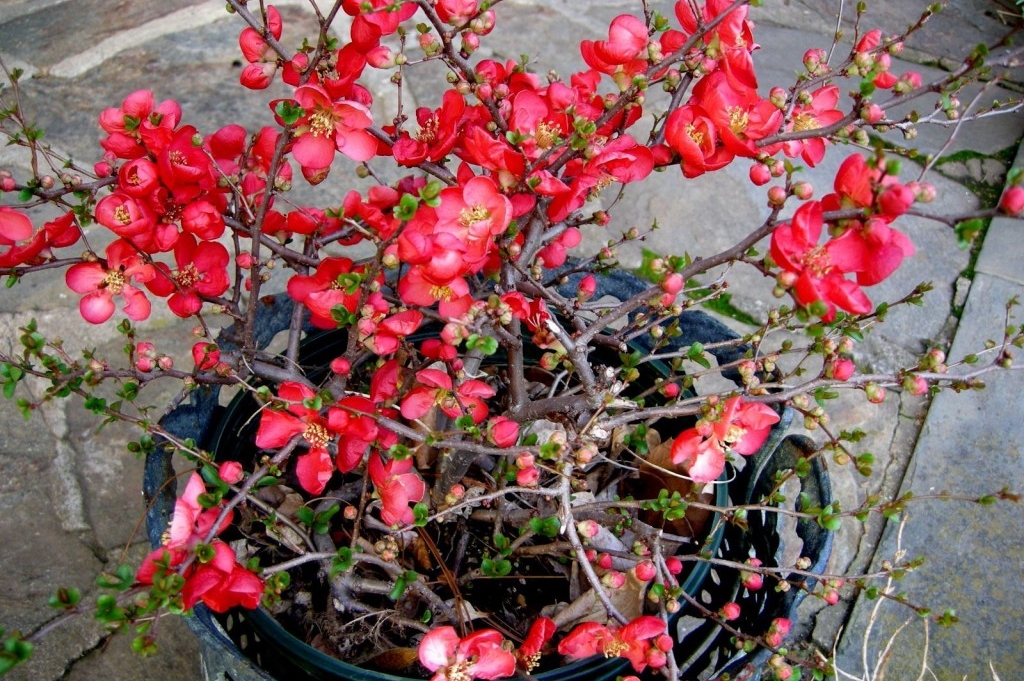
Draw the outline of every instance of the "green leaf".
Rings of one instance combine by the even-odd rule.
[[[313,525],[315,517],[314,511],[310,508],[305,506],[299,508],[296,512],[296,519],[302,524],[307,527],[311,527]]]
[[[332,560],[332,566],[330,572],[330,577],[332,578],[341,573],[350,569],[352,565],[352,550],[348,547],[342,547],[337,550],[336,556]]]
[[[984,228],[984,221],[979,218],[975,218],[958,223],[955,227],[954,231],[957,237],[959,247],[965,249],[969,247],[974,238],[978,236]]]
[[[298,121],[307,112],[293,100],[280,100],[274,110],[275,112],[286,125],[292,125]]]
[[[395,580],[394,586],[389,594],[389,598],[394,601],[397,601],[404,593],[410,584],[416,580],[418,576],[416,572],[409,570],[407,570]]]
[[[510,549],[511,545],[511,540],[503,534],[499,533],[494,536],[494,546],[499,551],[502,556],[505,556]]]
[[[114,573],[105,572],[100,574],[96,580],[97,586],[104,588],[115,589],[123,592],[130,588],[134,584],[135,578],[135,573],[132,567],[126,563],[118,566]]]
[[[557,537],[561,528],[561,524],[558,518],[554,516],[543,518],[531,518],[529,522],[530,529],[535,532],[544,536],[551,538]]]
[[[418,527],[426,527],[430,513],[429,511],[429,507],[425,502],[420,502],[413,505],[414,523]]]
[[[410,194],[404,194],[401,198],[398,205],[393,209],[393,213],[396,218],[403,221],[407,221],[413,218],[419,206],[418,198]]]

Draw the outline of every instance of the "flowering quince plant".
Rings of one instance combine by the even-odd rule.
[[[927,212],[936,191],[922,179],[905,181],[896,160],[871,144],[870,135],[961,115],[955,96],[966,83],[1001,64],[978,53],[935,82],[892,70],[892,57],[928,15],[900,36],[855,27],[853,43],[809,48],[793,82],[763,87],[756,70],[755,26],[743,0],[677,1],[666,15],[642,5],[610,21],[607,34],[580,44],[585,70],[542,78],[523,61],[478,58],[480,45],[503,23],[501,3],[476,0],[341,0],[319,17],[319,36],[291,35],[278,9],[262,2],[227,0],[241,21],[242,87],[257,91],[284,84],[291,95],[270,100],[265,128],[200,130],[176,102],[148,90],[132,92],[99,115],[101,158],[89,169],[69,160],[57,179],[37,169],[30,177],[0,174],[0,268],[13,288],[37,272],[61,268],[85,325],[116,324],[128,340],[123,358],[72,357],[33,323],[24,329],[22,353],[0,351],[0,386],[27,416],[40,404],[16,393],[29,376],[50,381],[44,400],[78,394],[101,418],[136,423],[144,432],[134,451],[168,447],[190,468],[162,542],[141,563],[102,580],[123,593],[97,609],[113,628],[137,627],[141,650],[150,650],[149,624],[156,614],[265,606],[283,616],[326,592],[338,611],[327,637],[371,638],[349,619],[388,626],[435,681],[504,678],[595,655],[624,658],[633,671],[679,676],[670,621],[682,607],[721,622],[740,648],[766,647],[775,653],[770,673],[791,679],[796,663],[825,669],[783,647],[793,622],[779,617],[754,631],[733,626],[743,612],[735,601],[710,610],[680,587],[690,565],[716,558],[693,551],[711,530],[688,511],[744,524],[745,507],[716,508],[706,495],[766,444],[787,408],[827,434],[827,444],[807,459],[849,459],[845,435],[828,432],[825,405],[839,387],[859,391],[878,403],[890,387],[915,393],[977,386],[983,373],[1014,365],[1008,349],[1024,338],[1014,326],[976,368],[931,350],[917,364],[889,374],[860,374],[852,359],[853,343],[885,313],[864,290],[887,279],[916,249],[898,222],[908,212],[951,227],[1024,210],[1022,172],[1014,170],[999,205],[952,217]],[[661,170],[678,174],[679,184],[739,162],[754,186],[765,187],[765,220],[728,248],[694,258],[677,252],[649,261],[639,291],[610,305],[600,297],[618,245],[644,236],[637,228],[608,236],[618,201],[598,203]],[[179,381],[182,399],[216,387],[230,387],[253,402],[251,458],[239,460],[166,430],[141,401],[147,385]],[[720,295],[725,286],[700,287],[697,278],[726,263],[753,268],[781,301],[762,328],[742,338],[679,344],[692,308]],[[398,93],[433,63],[446,67],[434,108],[424,106],[380,121],[365,76],[383,70]],[[745,591],[802,589],[835,603],[842,578],[795,573],[753,556],[733,565]],[[186,360],[148,339],[145,321],[161,307],[195,325]],[[273,356],[257,340],[270,291],[294,303],[285,351]],[[0,113],[2,134],[37,158],[45,148],[14,97]],[[302,206],[289,198],[294,185],[328,186],[352,182],[341,203]],[[829,191],[819,197],[800,173],[833,153],[845,155]],[[302,338],[331,338],[331,356],[320,373],[304,369]],[[834,530],[839,518],[877,509],[790,511]],[[941,93],[931,116],[896,115],[896,106]],[[696,395],[694,380],[713,373],[737,377],[730,388]],[[31,642],[8,637],[2,670],[26,658]],[[351,658],[372,665],[385,650],[351,649]],[[712,363],[712,346],[737,349],[737,358]],[[45,204],[57,214],[39,225],[27,211]],[[784,330],[805,336],[776,347],[768,341]],[[602,236],[596,253],[580,248],[588,232]],[[69,589],[56,605],[74,611],[78,599]],[[635,483],[641,471],[654,472],[654,490]],[[219,336],[211,327],[217,315],[232,328]],[[528,588],[493,589],[512,576]],[[117,402],[100,396],[107,384],[116,385]],[[919,288],[895,303],[920,302]]]

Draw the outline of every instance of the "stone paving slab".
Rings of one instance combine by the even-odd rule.
[[[924,556],[928,562],[895,586],[898,591],[908,591],[916,603],[932,607],[937,614],[952,607],[961,621],[953,628],[932,627],[928,646],[930,667],[939,681],[989,678],[989,661],[1002,679],[1018,678],[1024,662],[1019,614],[1024,598],[1024,529],[1018,505],[1002,504],[985,508],[949,501],[925,501],[911,505],[901,544],[908,558]],[[1017,493],[1024,476],[1024,457],[1020,446],[1024,438],[1024,422],[1020,417],[1020,375],[990,374],[985,391],[958,394],[944,393],[934,397],[901,492],[910,492],[919,496],[944,492],[969,495],[993,494],[1008,485]],[[979,271],[973,282],[967,304],[949,357],[956,358],[980,348],[986,339],[999,338],[1004,324],[1006,301],[1015,296],[1024,298],[1024,284]],[[904,632],[895,646],[886,679],[914,679],[920,669],[925,645],[923,626],[919,621]],[[840,667],[855,674],[860,673],[861,632],[865,631],[874,602],[861,598],[840,647]],[[918,620],[912,612],[896,604],[885,604],[876,619],[876,635],[869,643],[872,660],[905,619]],[[895,525],[889,525],[873,566],[894,555],[897,548]],[[1020,324],[1024,315],[1017,309],[1015,323]]]

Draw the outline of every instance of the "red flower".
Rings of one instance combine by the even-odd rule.
[[[166,148],[181,117],[180,105],[171,100],[166,100],[157,105],[152,92],[147,90],[139,90],[127,95],[120,108],[109,108],[103,111],[99,118],[100,125],[109,136],[100,142],[102,147],[119,158],[130,159],[141,157],[148,153],[159,154]]]
[[[809,202],[798,208],[790,223],[781,224],[772,235],[770,250],[774,261],[792,277],[793,293],[798,303],[806,307],[821,303],[825,307],[821,316],[826,322],[834,318],[836,306],[854,314],[863,314],[871,310],[871,304],[857,283],[844,277],[844,273],[870,270],[869,255],[864,243],[849,232],[842,237],[831,240],[823,246],[818,244],[823,227],[822,208],[818,202]]]
[[[624,91],[629,85],[631,76],[644,70],[648,39],[648,30],[643,21],[633,15],[619,15],[611,21],[608,40],[596,41],[585,40],[581,42],[580,48],[583,59],[591,68],[606,74],[622,73],[628,77],[621,81],[620,86]]]
[[[629,660],[635,671],[641,672],[648,666],[659,667],[664,665],[666,661],[665,654],[672,649],[672,640],[666,633],[666,623],[658,617],[642,615],[618,629],[595,622],[586,622],[578,626],[561,641],[557,652],[575,659],[585,658],[599,653],[609,657],[623,657]]]
[[[560,194],[553,199],[548,209],[548,217],[554,221],[564,220],[571,212],[581,207],[591,193],[595,194],[611,183],[619,182],[624,184],[644,180],[654,169],[654,156],[648,147],[638,144],[631,136],[623,134],[602,146],[594,145],[594,154],[585,161],[578,159],[567,164],[564,174],[565,179],[571,178],[570,191]]]
[[[410,504],[415,504],[422,500],[426,490],[425,484],[418,474],[412,471],[414,462],[412,458],[397,459],[391,458],[385,463],[379,453],[370,456],[367,471],[381,501],[381,520],[389,526],[412,524],[415,519]]]
[[[665,139],[669,146],[681,156],[682,160],[680,166],[685,177],[692,178],[709,171],[719,170],[733,160],[734,154],[719,143],[717,129],[714,123],[699,106],[688,104],[675,109],[670,113],[665,125]]]
[[[542,650],[557,630],[557,626],[554,621],[546,617],[540,617],[533,622],[527,635],[520,647],[515,652],[516,657],[522,667],[529,673],[537,666]]]
[[[65,276],[68,287],[75,292],[84,294],[79,304],[81,316],[90,323],[99,324],[108,320],[115,312],[114,296],[122,296],[125,301],[124,313],[132,320],[139,321],[147,319],[151,311],[151,304],[142,291],[133,284],[150,281],[156,274],[154,266],[144,263],[131,244],[123,240],[110,243],[106,250],[106,266],[98,262],[80,263],[69,267]]]
[[[195,364],[198,369],[202,371],[206,371],[215,368],[218,364],[220,360],[220,351],[218,347],[215,343],[200,341],[192,345],[191,352]]]
[[[452,233],[466,248],[465,258],[472,266],[466,271],[474,271],[473,267],[481,265],[492,245],[494,237],[503,234],[512,220],[512,207],[509,199],[500,193],[493,180],[483,176],[475,176],[456,186],[441,191],[439,205],[436,210],[437,220],[435,231]]]
[[[378,355],[388,355],[397,351],[401,342],[404,338],[418,329],[423,320],[423,314],[417,310],[406,310],[390,316],[373,325],[373,329],[363,333],[364,329],[360,326],[360,340],[370,349]]]
[[[352,279],[351,283],[346,284],[344,276],[352,271],[353,262],[346,257],[324,258],[313,275],[295,275],[288,281],[287,288],[289,296],[296,301],[305,305],[311,312],[310,322],[319,328],[331,329],[338,328],[339,324],[331,311],[339,305],[350,313],[354,313],[361,297],[361,290],[357,283],[362,279]]]
[[[174,135],[167,147],[156,159],[161,181],[170,191],[176,203],[184,204],[197,198],[202,192],[215,189],[217,181],[212,162],[206,149],[193,143],[198,134],[193,126],[182,126]]]
[[[147,283],[149,290],[160,297],[168,296],[168,306],[178,317],[188,317],[198,313],[202,306],[201,297],[219,296],[227,290],[229,283],[227,269],[230,259],[227,249],[217,241],[197,241],[191,234],[185,233],[180,236],[174,248],[174,253],[177,269],[172,272],[165,265],[159,264],[160,274]]]
[[[419,661],[429,670],[435,673],[430,681],[469,681],[474,678],[495,679],[512,676],[515,671],[516,657],[503,647],[504,638],[494,629],[486,629],[474,632],[461,639],[452,626],[444,626],[430,631],[421,640],[418,650]]]
[[[836,108],[840,95],[838,86],[830,85],[818,89],[810,94],[811,104],[804,106],[798,106],[794,109],[789,129],[793,131],[811,131],[834,124],[843,118],[843,113]],[[806,139],[786,141],[783,145],[784,153],[790,157],[800,156],[812,168],[824,158],[826,139],[819,137],[810,137]]]
[[[711,414],[702,418],[694,427],[689,429],[676,438],[671,446],[671,461],[677,465],[684,464],[688,466],[688,474],[695,482],[708,482],[716,480],[724,469],[726,449],[745,456],[752,454],[763,445],[769,434],[771,426],[780,420],[778,414],[765,404],[747,403],[741,397],[737,396],[728,399]]]
[[[309,447],[308,452],[297,459],[296,473],[303,488],[311,494],[318,494],[323,491],[334,470],[334,466],[328,453],[327,446],[334,436],[347,425],[347,414],[339,408],[329,408],[327,418],[320,416],[320,410],[309,405],[316,403],[316,394],[305,385],[291,381],[282,383],[278,391],[279,398],[289,403],[285,411],[269,409],[263,410],[255,441],[259,448],[269,449],[282,447],[296,435],[301,435]]]
[[[238,563],[233,549],[222,541],[216,541],[211,544],[214,554],[208,562],[200,564],[185,575],[185,583],[182,590],[183,606],[189,610],[200,600],[214,612],[223,613],[235,607],[241,607],[252,609],[258,607],[264,590],[263,583],[258,576]]]
[[[199,502],[199,497],[207,491],[201,476],[197,473],[192,473],[181,496],[176,501],[170,524],[165,535],[164,547],[171,549],[179,549],[192,550],[197,543],[208,541],[215,522],[220,513],[219,508],[204,508]],[[217,534],[230,525],[231,515],[217,528]]]
[[[783,121],[783,113],[768,100],[760,98],[754,89],[735,89],[722,71],[715,71],[699,81],[693,90],[692,99],[713,119],[722,143],[733,153],[739,156],[754,158],[761,153],[773,153],[771,148],[762,149],[757,146],[757,141],[779,131]]]
[[[0,251],[0,267],[8,267],[25,264],[35,264],[50,256],[50,249],[70,246],[77,242],[81,233],[71,211],[46,223],[40,230],[34,230],[30,220],[24,213],[4,206],[0,206],[0,247],[9,246],[6,251]]]
[[[318,171],[328,169],[333,161],[335,152],[339,151],[356,161],[367,161],[376,154],[377,142],[366,130],[372,123],[372,116],[365,106],[353,101],[333,101],[322,86],[316,85],[302,85],[295,90],[295,101],[306,111],[294,129],[297,138],[293,147],[293,156],[304,170]]]
[[[338,404],[339,409],[344,415],[344,419],[335,416],[338,425],[339,441],[336,463],[339,470],[344,473],[353,470],[362,460],[367,451],[372,445],[381,450],[386,450],[397,442],[397,436],[391,431],[379,427],[373,415],[393,416],[393,410],[381,408],[372,401],[360,395],[351,395],[341,399]]]
[[[445,372],[435,369],[424,369],[416,373],[416,379],[420,386],[411,389],[401,403],[401,413],[406,419],[413,420],[423,417],[435,406],[452,419],[468,414],[472,416],[474,424],[479,424],[487,417],[488,409],[485,400],[495,395],[495,389],[483,381],[472,379],[465,380],[454,389],[451,377]]]
[[[153,212],[145,202],[134,198],[128,194],[120,191],[115,192],[101,199],[97,204],[94,213],[97,222],[121,237],[129,240],[148,251],[153,242],[156,218]]]
[[[403,166],[414,167],[427,160],[437,162],[449,154],[457,141],[460,125],[466,107],[464,97],[454,90],[449,90],[444,93],[441,107],[435,111],[422,107],[417,109],[416,114],[419,129],[414,136],[404,130],[392,146],[392,154],[398,164]]]

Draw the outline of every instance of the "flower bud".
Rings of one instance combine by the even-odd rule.
[[[331,371],[336,374],[342,376],[347,376],[351,370],[351,364],[349,360],[343,357],[337,357],[330,364]]]
[[[669,294],[674,295],[681,291],[684,285],[683,277],[677,273],[671,273],[665,277],[661,283],[662,290]]]
[[[504,448],[512,447],[517,443],[519,435],[519,424],[512,420],[502,416],[496,416],[489,420],[487,434],[488,440],[496,446]]]
[[[825,375],[827,377],[842,381],[848,380],[853,374],[856,368],[854,362],[848,359],[840,358],[829,363],[826,368]]]
[[[539,470],[534,466],[528,466],[530,467],[520,468],[516,474],[516,484],[522,487],[531,487],[537,485],[539,478]]]
[[[582,303],[589,301],[596,294],[597,282],[593,275],[588,274],[581,280],[577,290],[577,299]]]
[[[626,583],[626,577],[623,573],[613,570],[611,570],[601,577],[601,582],[606,588],[617,589],[622,588]]]
[[[597,536],[600,531],[600,524],[593,520],[584,520],[577,522],[577,532],[582,539],[592,539]]]
[[[648,582],[654,579],[657,573],[654,563],[650,560],[645,560],[638,563],[634,568],[634,574],[641,582]]]
[[[780,207],[785,204],[787,197],[786,191],[783,187],[777,186],[772,186],[768,192],[768,202],[770,207]]]
[[[1017,216],[1024,212],[1024,187],[1017,185],[1008,188],[1003,194],[999,203],[999,210],[1008,215]]]
[[[220,351],[216,344],[203,341],[194,344],[191,351],[195,363],[198,369],[203,370],[208,370],[214,368],[220,360]]]
[[[229,484],[235,484],[241,481],[244,476],[244,471],[240,463],[235,461],[227,461],[219,465],[218,474],[223,481]]]
[[[598,452],[598,448],[595,442],[586,442],[576,449],[574,453],[574,457],[577,464],[585,466],[591,462]]]
[[[809,182],[803,181],[799,181],[792,186],[793,195],[802,200],[809,200],[813,194],[813,187]]]
[[[105,161],[100,161],[93,165],[94,174],[99,178],[109,177],[113,172],[113,168],[111,164]]]
[[[874,383],[869,383],[864,386],[865,393],[869,402],[873,404],[880,404],[885,400],[886,394],[885,388]]]
[[[902,380],[902,387],[912,395],[919,396],[926,394],[928,391],[928,384],[926,380],[920,376],[908,375]]]
[[[718,614],[722,619],[727,621],[737,619],[741,614],[741,608],[736,602],[728,602],[719,609]]]
[[[757,591],[763,587],[763,575],[758,572],[740,571],[742,585],[746,588],[752,591]],[[762,563],[759,559],[753,557],[746,559],[745,564],[755,567],[759,567]]]
[[[759,163],[755,163],[750,169],[749,176],[752,183],[757,186],[762,186],[768,183],[771,179],[771,173],[769,169],[765,164]]]

